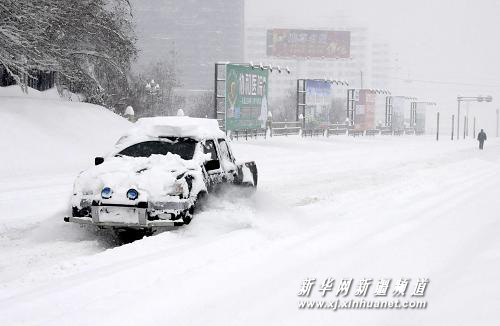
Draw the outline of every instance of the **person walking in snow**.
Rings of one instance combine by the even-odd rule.
[[[482,150],[483,150],[484,141],[487,139],[487,136],[483,129],[481,129],[480,133],[478,135],[477,139],[479,142],[479,149]]]

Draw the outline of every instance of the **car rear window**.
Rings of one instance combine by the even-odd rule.
[[[155,154],[160,155],[165,155],[168,153],[179,155],[183,160],[189,160],[193,158],[196,145],[196,141],[189,138],[178,138],[174,139],[170,138],[159,141],[148,141],[135,144],[123,150],[117,154],[118,156],[141,157],[148,157]]]

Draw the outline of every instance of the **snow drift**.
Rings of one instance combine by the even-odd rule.
[[[55,88],[44,93],[29,88],[28,94],[23,94],[18,86],[0,88],[0,146],[2,153],[0,176],[5,178],[19,176],[60,174],[65,173],[75,173],[91,165],[94,157],[106,153],[116,141],[131,125],[127,120],[100,106],[85,103],[65,101],[60,99]]]

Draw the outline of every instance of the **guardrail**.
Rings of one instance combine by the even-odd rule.
[[[393,131],[393,135],[398,136],[400,136],[404,134],[404,130],[402,129],[398,130],[395,130]]]
[[[237,140],[239,139],[243,139],[247,140],[250,138],[257,138],[260,136],[264,138],[264,139],[267,138],[267,130],[263,128],[259,128],[257,129],[253,129],[235,130],[231,132],[230,136],[233,140],[233,138]]]
[[[311,136],[309,137],[318,136],[324,136],[325,134],[325,130],[327,129],[305,129],[304,131],[303,129],[302,136],[304,137],[306,137]]]
[[[327,137],[331,136],[330,135],[334,136],[339,135],[346,135],[348,130],[347,128],[338,128],[332,129],[328,128],[327,131]]]
[[[385,129],[384,131],[384,129],[380,131],[380,135],[393,135],[393,131],[389,129]]]
[[[229,134],[231,138],[236,140],[243,139],[256,139],[260,137],[266,139],[267,137],[282,136],[300,135],[303,137],[307,137],[322,136],[326,137],[342,135],[346,135],[354,137],[385,135],[383,136],[392,135],[396,136],[407,135],[421,135],[425,133],[421,131],[417,131],[413,128],[409,128],[392,130],[390,127],[382,127],[375,129],[370,129],[364,130],[360,129],[356,129],[352,126],[344,124],[332,124],[319,128],[310,128],[302,129],[302,123],[299,121],[291,121],[277,122],[267,121],[267,128],[261,128],[247,129],[231,131]]]
[[[380,130],[378,129],[369,129],[365,131],[365,136],[373,136],[378,135],[380,134]]]
[[[279,136],[298,135],[302,129],[300,121],[289,122],[285,121],[286,122],[271,122],[271,129],[270,127],[271,132],[270,133],[271,137],[275,136]]]
[[[351,136],[356,137],[365,135],[364,134],[364,130],[349,129],[348,131],[348,135]]]

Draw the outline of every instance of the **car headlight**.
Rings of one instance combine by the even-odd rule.
[[[137,190],[135,189],[129,189],[126,194],[128,199],[132,200],[136,200],[138,198],[139,194]]]
[[[101,193],[101,197],[104,199],[110,199],[112,196],[113,192],[111,188],[107,187],[106,187],[102,189]]]

